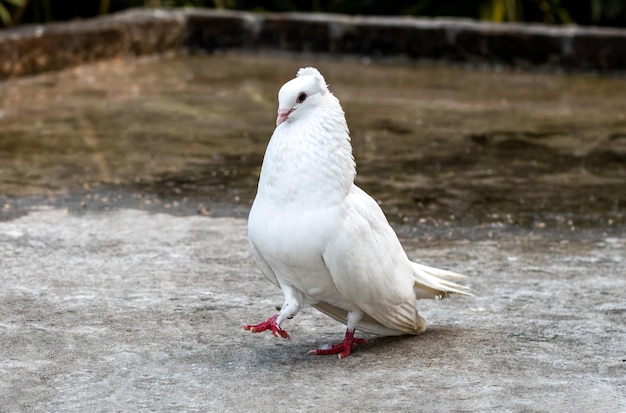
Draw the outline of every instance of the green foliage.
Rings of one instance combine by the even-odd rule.
[[[498,22],[541,22],[551,24],[566,24],[570,23],[621,26],[626,26],[626,0],[453,0],[449,1],[431,0],[414,0],[410,1],[390,0],[235,0],[0,0],[0,23],[5,25],[22,22],[44,22],[52,20],[64,20],[80,17],[87,17],[119,11],[132,7],[204,7],[239,10],[283,12],[293,11],[338,13],[357,15],[392,15],[465,17]]]
[[[11,14],[9,10],[5,4],[9,4],[16,7],[21,7],[25,5],[25,0],[0,0],[0,19],[5,26],[8,26],[12,24],[12,18]]]
[[[482,2],[480,16],[482,20],[489,20],[497,22],[518,22],[525,21],[525,8],[535,8],[539,10],[541,14],[543,22],[548,23],[564,24],[573,22],[566,8],[561,5],[559,0],[531,0],[527,1],[515,0],[488,0]]]
[[[591,17],[591,21],[595,23],[599,22],[605,19],[612,20],[620,17],[626,14],[626,6],[624,0],[590,0]]]

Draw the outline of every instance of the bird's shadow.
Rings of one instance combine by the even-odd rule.
[[[465,346],[464,342],[471,340],[469,330],[457,327],[433,326],[421,335],[388,336],[384,337],[371,335],[356,335],[365,337],[367,341],[364,345],[355,345],[350,356],[342,361],[349,360],[365,360],[393,357],[407,358],[407,354],[413,354],[417,357],[440,357],[443,352],[453,350]],[[287,364],[334,363],[338,361],[337,356],[319,356],[307,354],[308,352],[328,343],[328,341],[288,340],[280,340],[268,346],[271,342],[263,340],[255,340],[247,345],[249,353],[254,354],[253,359],[257,366],[259,361],[264,361],[270,364]],[[342,336],[338,335],[335,340],[330,340],[331,345],[341,340]]]
[[[356,350],[360,352],[368,352],[377,353],[419,349],[421,351],[428,351],[428,349],[433,349],[433,351],[439,351],[444,344],[447,348],[453,348],[458,345],[461,345],[461,341],[469,334],[469,330],[455,327],[437,326],[433,326],[428,328],[425,332],[419,335],[385,336],[386,337],[374,336],[367,337],[367,343],[363,346],[359,346]]]

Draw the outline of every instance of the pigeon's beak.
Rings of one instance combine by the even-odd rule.
[[[293,111],[295,109],[279,109],[278,111],[278,115],[276,121],[276,126],[278,126],[282,123],[286,121],[288,117]]]

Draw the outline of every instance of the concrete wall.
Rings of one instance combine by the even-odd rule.
[[[263,14],[199,9],[195,10],[134,10],[89,20],[24,27],[0,31],[0,78],[31,74],[73,66],[86,62],[117,57],[159,53],[186,48],[212,51],[229,49],[286,51],[365,56],[376,58],[402,57],[412,59],[427,59],[484,64],[501,64],[519,67],[542,67],[610,72],[626,71],[626,30],[589,27],[560,27],[541,25],[482,23],[465,19],[422,19],[403,17],[354,17],[341,15],[292,13],[278,14]]]
[[[36,26],[26,26],[13,29],[0,31],[0,78],[28,75],[53,70],[57,70],[99,60],[125,56],[159,53],[174,49],[179,49],[184,46],[186,23],[185,14],[178,12],[148,11],[134,10],[105,17],[66,23],[58,23]]]

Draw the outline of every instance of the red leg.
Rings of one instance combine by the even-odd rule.
[[[278,314],[276,314],[267,319],[267,320],[256,325],[246,325],[242,326],[243,329],[250,331],[253,333],[259,333],[270,329],[275,337],[279,337],[290,339],[289,335],[286,331],[281,329],[277,324],[276,321]]]
[[[337,354],[340,359],[347,357],[351,353],[352,345],[357,344],[362,345],[366,343],[366,340],[361,338],[354,338],[355,331],[347,328],[344,339],[341,343],[332,345],[327,348],[322,348],[315,350],[310,351],[309,354],[316,355],[324,355]]]

